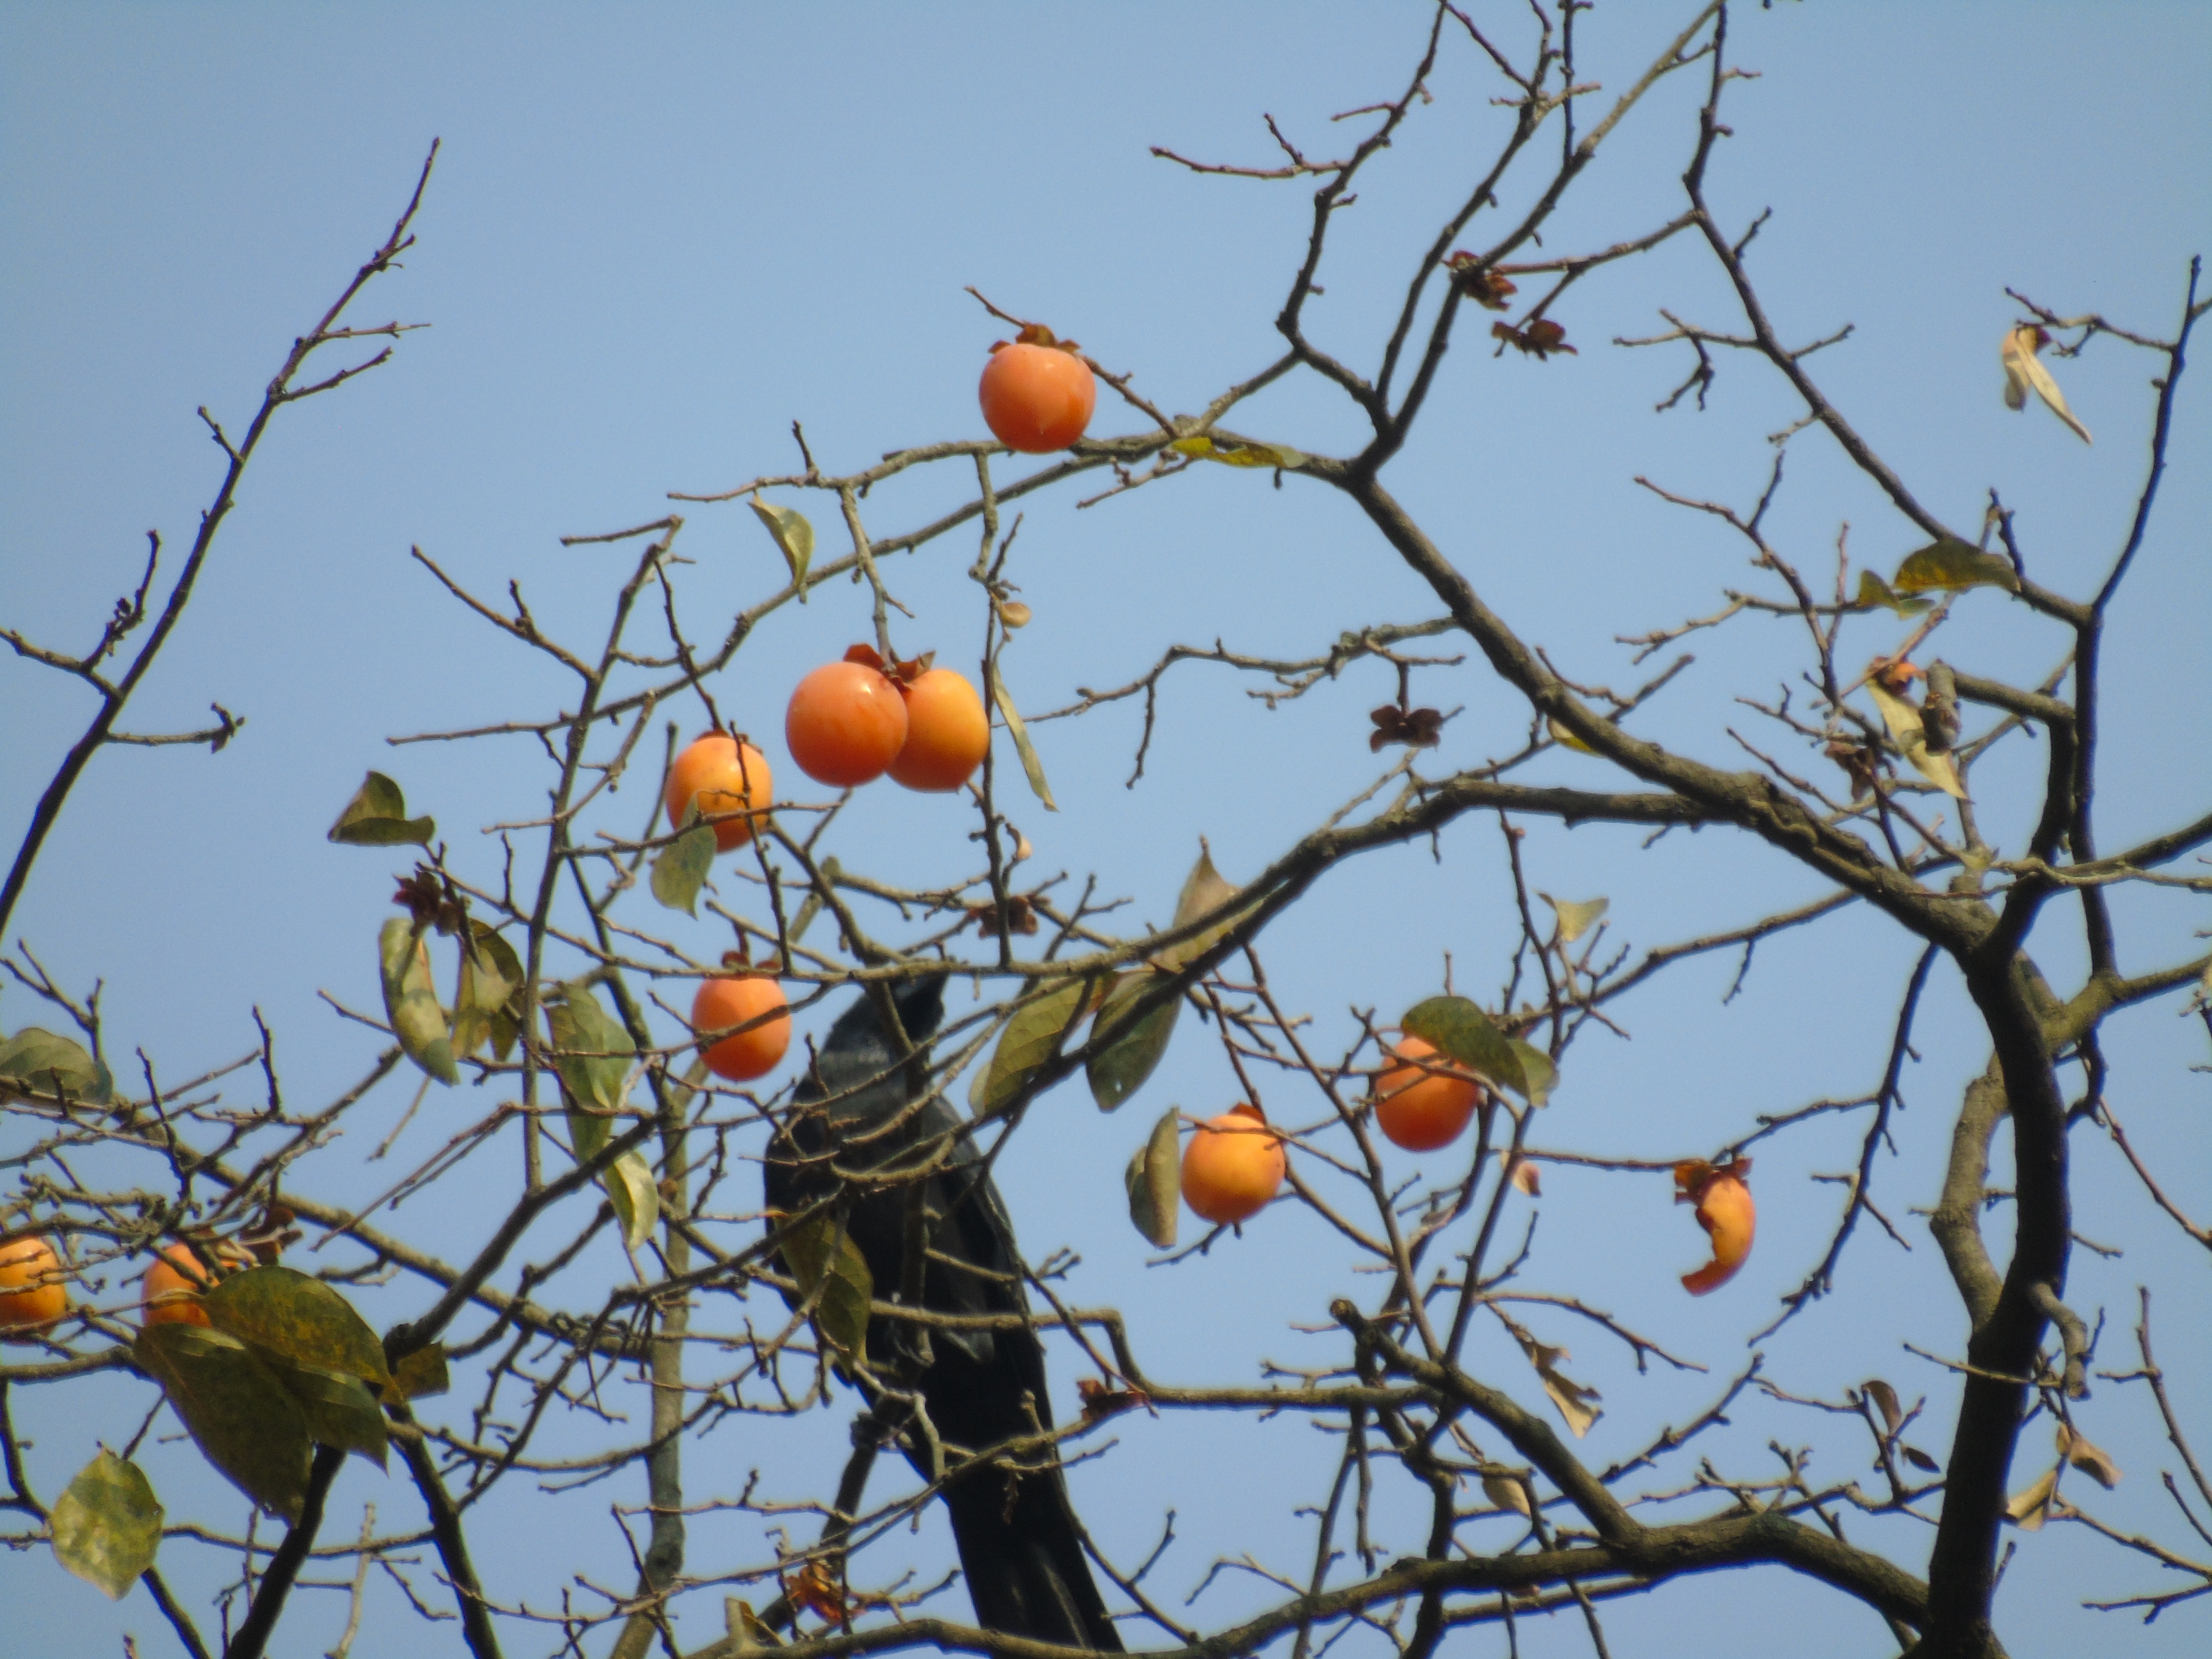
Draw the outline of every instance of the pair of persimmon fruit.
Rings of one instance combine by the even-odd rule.
[[[37,1333],[49,1328],[66,1313],[69,1304],[63,1267],[50,1239],[33,1235],[0,1244],[0,1334]],[[210,1322],[198,1297],[211,1283],[207,1267],[190,1247],[179,1243],[164,1248],[144,1274],[141,1317],[145,1325],[175,1322],[209,1326]],[[226,1272],[253,1266],[256,1258],[242,1246],[226,1242],[213,1247],[216,1258]]]
[[[1194,1213],[1216,1224],[1242,1223],[1273,1201],[1288,1173],[1281,1140],[1257,1107],[1245,1103],[1199,1127],[1183,1156],[1181,1177],[1182,1194]],[[1482,1085],[1470,1074],[1453,1066],[1421,1037],[1404,1034],[1385,1048],[1391,1062],[1376,1075],[1372,1093],[1376,1122],[1387,1139],[1401,1148],[1419,1152],[1438,1151],[1463,1134],[1482,1098]]]

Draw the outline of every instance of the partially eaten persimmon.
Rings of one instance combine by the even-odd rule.
[[[1703,1296],[1720,1287],[1735,1274],[1751,1253],[1756,1228],[1756,1206],[1746,1183],[1752,1161],[1740,1157],[1719,1167],[1700,1160],[1687,1160],[1675,1164],[1676,1202],[1695,1202],[1697,1220],[1711,1238],[1713,1257],[1705,1266],[1682,1276],[1683,1285],[1693,1295]]]

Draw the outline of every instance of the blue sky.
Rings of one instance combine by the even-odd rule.
[[[963,286],[1073,335],[1170,410],[1193,410],[1274,356],[1279,299],[1304,246],[1310,191],[1198,177],[1147,151],[1271,165],[1263,111],[1315,155],[1349,142],[1334,112],[1391,95],[1416,57],[1425,9],[1408,4],[1198,7],[15,5],[0,11],[0,623],[72,648],[94,636],[157,526],[173,560],[215,487],[219,458],[193,413],[248,416],[270,373],[389,225],[434,135],[444,142],[406,269],[380,283],[360,319],[433,324],[363,381],[288,412],[258,461],[185,623],[126,723],[139,731],[194,724],[216,700],[248,718],[222,755],[111,750],[94,763],[12,923],[65,984],[104,982],[111,1042],[181,1077],[276,1034],[289,1098],[327,1098],[364,1068],[379,1039],[332,1014],[375,1003],[384,854],[328,847],[322,831],[369,767],[390,771],[488,879],[497,848],[477,826],[532,815],[543,767],[523,744],[392,748],[392,735],[546,713],[568,687],[447,602],[407,556],[416,544],[476,592],[518,579],[550,632],[592,639],[627,556],[556,543],[796,464],[789,423],[838,471],[906,443],[981,434],[972,388],[1003,331]],[[2152,360],[2106,340],[2055,371],[2094,435],[1997,397],[2007,286],[2148,332],[2170,331],[2188,260],[2212,232],[2212,11],[2198,5],[1788,4],[1735,18],[1732,89],[1711,191],[1735,228],[1771,209],[1751,265],[1778,328],[1793,341],[1854,325],[1813,362],[1822,385],[1948,523],[1972,532],[1992,486],[2015,508],[2031,569],[2081,592],[2111,558],[2141,486]],[[1577,678],[1626,687],[1640,678],[1617,638],[1709,613],[1753,577],[1725,527],[1664,505],[1635,477],[1748,507],[1795,408],[1772,374],[1728,361],[1705,413],[1654,410],[1686,367],[1680,348],[1615,349],[1666,325],[1740,325],[1710,260],[1684,240],[1584,280],[1557,312],[1581,355],[1544,363],[1494,358],[1470,331],[1451,356],[1414,441],[1387,476],[1487,601]],[[1027,708],[1122,683],[1176,641],[1305,656],[1348,626],[1432,615],[1419,585],[1340,501],[1213,467],[1093,507],[1035,497],[1012,573],[1037,616],[1005,667]],[[1042,869],[1095,872],[1131,915],[1164,923],[1199,836],[1232,880],[1255,872],[1377,769],[1358,738],[1393,687],[1373,664],[1271,713],[1222,669],[1170,676],[1144,780],[1124,788],[1140,724],[1133,703],[1036,732],[1061,811],[1018,813]],[[1734,960],[1701,961],[1623,1005],[1632,1041],[1586,1040],[1538,1139],[1646,1158],[1709,1152],[1763,1113],[1872,1086],[1915,951],[1863,915],[1771,942],[1722,1006]],[[1234,1097],[1228,1068],[1193,1029],[1132,1108],[1101,1117],[1073,1086],[1042,1103],[1001,1165],[1032,1257],[1065,1243],[1083,1258],[1073,1289],[1127,1310],[1150,1364],[1186,1382],[1242,1380],[1317,1352],[1310,1323],[1338,1285],[1368,1290],[1317,1222],[1278,1211],[1240,1243],[1169,1272],[1146,1267],[1121,1212],[1120,1169],[1168,1102],[1220,1110]],[[1762,1150],[1759,1254],[1726,1294],[1692,1304],[1697,1236],[1661,1182],[1560,1170],[1547,1179],[1531,1287],[1581,1294],[1712,1367],[1714,1376],[1638,1376],[1626,1353],[1562,1326],[1609,1414],[1584,1445],[1601,1462],[1699,1410],[1818,1256],[1838,1190],[1809,1179],[1856,1154],[1856,1119]],[[1449,951],[1462,987],[1494,997],[1512,933],[1497,826],[1455,825],[1437,848],[1368,856],[1270,932],[1264,958],[1281,994],[1335,1044],[1436,989]],[[1960,1084],[1984,1063],[1957,980],[1939,968],[1883,1179],[1910,1254],[1863,1229],[1834,1294],[1765,1346],[1771,1375],[1813,1394],[1879,1374],[1948,1421],[1947,1376],[1897,1346],[1955,1353],[1956,1305],[1914,1206],[1930,1201]],[[2208,692],[2203,386],[2186,388],[2148,544],[2114,616],[2100,832],[2109,848],[2203,811],[2207,769],[2184,712]],[[1309,1552],[1327,1449],[1310,1429],[1202,1416],[1127,1421],[1078,1498],[1103,1545],[1139,1559],[1176,1510],[1178,1540],[1152,1580],[1171,1601],[1196,1588],[1216,1553],[1291,1564]],[[1322,343],[1370,362],[1413,259],[1507,118],[1464,50],[1433,77],[1435,100],[1361,183],[1309,318]],[[1640,949],[1739,924],[1816,890],[1781,861],[1715,834],[1536,830],[1531,880],[1562,897],[1607,895],[1617,939]],[[1872,1617],[1774,1572],[1687,1584],[1607,1611],[1617,1653],[1859,1652],[1882,1634]],[[2138,1283],[2155,1285],[2170,1365],[2211,1310],[2199,1263],[2114,1155],[2080,1136],[2077,1227],[2125,1258],[2076,1253],[2074,1293],[2112,1316],[2102,1358],[2124,1367]],[[2023,1539],[1999,1611],[2014,1652],[2197,1651],[2206,1614],[2184,1607],[2146,1632],[2078,1610],[2158,1583],[2148,1567],[2065,1526]],[[2111,1028],[2115,1098],[2175,1191],[2201,1194],[2212,1165],[2201,1030],[2169,1001]],[[1553,251],[1601,246],[1662,223],[1678,207],[1700,82],[1657,91],[1614,138],[1546,234]],[[520,1488],[482,1531],[479,1553],[496,1592],[544,1607],[567,1571],[627,1585],[605,1507],[641,1501],[641,1482],[562,1498]],[[1803,666],[1799,635],[1756,617],[1693,638],[1697,662],[1638,722],[1691,753],[1736,766],[1724,729]],[[1887,569],[1922,538],[1810,432],[1791,446],[1777,543],[1826,572],[1842,524],[1854,562]],[[841,586],[764,627],[716,688],[741,723],[773,738],[788,686],[868,629],[861,596]],[[81,687],[0,659],[1,844],[89,711]],[[945,800],[872,798],[847,816],[840,857],[895,880],[935,880],[969,868],[960,810]],[[790,1496],[823,1489],[843,1439],[842,1411],[799,1436],[727,1427],[687,1455],[703,1496],[763,1476]],[[145,1408],[142,1383],[16,1391],[49,1499],[96,1441],[125,1439]],[[773,550],[737,503],[688,508],[686,601],[703,620],[771,592]],[[169,1640],[142,1589],[112,1609],[39,1553],[0,1568],[36,1638]],[[2130,1474],[2095,1510],[2122,1529],[2173,1535],[2155,1470],[2171,1462],[2140,1389],[2100,1384],[2087,1422]],[[959,536],[889,573],[915,617],[901,647],[970,659],[981,630]],[[1978,672],[2039,678],[2063,648],[2056,635],[1990,594],[1972,595],[1945,650]],[[1526,714],[1473,667],[1428,672],[1425,701],[1464,710],[1431,771],[1505,752]],[[1581,22],[1586,77],[1618,88],[1689,8],[1613,1]],[[1310,452],[1346,453],[1354,411],[1311,380],[1266,395],[1236,423]],[[2201,902],[2131,894],[2119,901],[2125,966],[2182,958],[2206,922]],[[2041,750],[2022,745],[1977,777],[1986,830],[2017,851]],[[326,1155],[330,1196],[375,1191],[361,1159],[413,1094],[387,1085],[356,1138]],[[932,516],[963,480],[915,477],[872,497],[870,528],[892,534]],[[333,1534],[374,1502],[386,1526],[412,1524],[404,1483],[352,1468],[338,1490]],[[163,1493],[234,1523],[228,1489],[196,1487],[189,1447],[148,1454]],[[417,1630],[388,1591],[374,1595],[356,1653],[417,1651]],[[704,1520],[693,1566],[759,1559],[757,1520]],[[461,1252],[482,1218],[427,1200],[394,1223]],[[1714,1454],[1738,1469],[1796,1419],[1747,1410]],[[439,1097],[410,1131],[416,1157],[489,1100]],[[1213,1627],[1261,1602],[1249,1579],[1218,1581],[1189,1616]],[[292,1640],[335,1640],[344,1598],[307,1598]],[[2175,1365],[2177,1400],[2212,1435],[2212,1380]],[[2036,941],[2065,989],[2080,969],[2055,912]],[[1525,1652],[1588,1651],[1578,1627],[1524,1628]],[[1924,1544],[1903,1523],[1856,1524],[1916,1567]],[[1596,763],[1554,755],[1532,777],[1597,786]],[[204,1596],[213,1572],[173,1540],[164,1566]],[[1501,42],[1522,43],[1523,11],[1478,9]],[[1533,1398],[1502,1345],[1471,1357]],[[925,1568],[949,1559],[933,1521],[909,1545]],[[1847,630],[1845,658],[1887,648],[1873,623]],[[687,1641],[718,1627],[713,1597],[688,1614]],[[11,985],[0,1026],[39,1018]],[[1388,1517],[1389,1545],[1416,1542],[1409,1513]]]

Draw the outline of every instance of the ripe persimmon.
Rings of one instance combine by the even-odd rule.
[[[979,398],[987,424],[1000,441],[1018,453],[1042,453],[1069,447],[1083,435],[1095,409],[1096,386],[1091,369],[1077,354],[1073,342],[1060,342],[1041,325],[1027,325],[1013,343],[996,343],[979,382]]]
[[[664,799],[672,827],[680,826],[695,801],[701,817],[766,809],[772,799],[772,777],[768,763],[758,750],[725,732],[711,732],[697,738],[678,757],[669,773]],[[722,818],[712,825],[718,850],[726,852],[745,843],[754,834],[754,820],[748,816]]]
[[[208,1327],[211,1322],[200,1304],[199,1296],[214,1282],[200,1256],[188,1245],[179,1243],[164,1247],[144,1274],[142,1316],[144,1325],[174,1322]],[[235,1245],[226,1243],[214,1246],[210,1252],[225,1273],[242,1270],[255,1264],[252,1255]]]
[[[750,974],[744,976],[709,978],[702,981],[695,999],[691,1022],[696,1032],[707,1036],[761,1018],[762,1022],[702,1047],[702,1054],[709,1070],[726,1079],[744,1083],[763,1077],[779,1065],[787,1048],[792,1030],[784,994],[775,978]]]
[[[1387,1138],[1400,1147],[1416,1152],[1435,1151],[1449,1144],[1463,1133],[1481,1097],[1480,1086],[1472,1075],[1457,1069],[1449,1059],[1438,1057],[1433,1046],[1420,1037],[1407,1034],[1389,1045],[1388,1053],[1396,1060],[1376,1078],[1373,1093],[1377,1123]]]
[[[845,660],[825,665],[805,676],[793,692],[787,711],[785,727],[787,747],[803,772],[818,782],[843,787],[863,784],[882,775],[897,757],[908,737],[908,708],[896,684],[878,666],[873,651],[856,647]]]
[[[1249,1103],[1241,1103],[1198,1127],[1184,1153],[1180,1173],[1182,1197],[1198,1216],[1217,1224],[1239,1223],[1257,1213],[1273,1200],[1285,1177],[1286,1162],[1281,1141],[1267,1127],[1262,1111]]]
[[[0,1334],[42,1331],[59,1319],[68,1308],[66,1287],[61,1281],[61,1263],[51,1243],[41,1236],[19,1237],[0,1246]]]
[[[1698,1159],[1675,1164],[1676,1202],[1695,1202],[1695,1218],[1710,1237],[1714,1258],[1704,1267],[1680,1277],[1682,1284],[1693,1295],[1703,1296],[1718,1288],[1734,1276],[1751,1253],[1756,1226],[1756,1206],[1745,1182],[1752,1161],[1740,1157],[1727,1165],[1715,1166]]]
[[[984,758],[991,740],[988,718],[975,687],[956,670],[934,666],[899,687],[906,704],[908,725],[905,742],[888,769],[892,780],[908,788],[925,792],[946,792],[959,789]]]

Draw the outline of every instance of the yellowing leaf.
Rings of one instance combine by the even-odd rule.
[[[1466,998],[1440,995],[1423,1001],[1407,1012],[1400,1023],[1402,1030],[1428,1041],[1438,1052],[1526,1098],[1531,1096],[1531,1086],[1520,1056],[1484,1011]]]
[[[1888,609],[1902,618],[1921,614],[1932,608],[1933,600],[1902,598],[1893,591],[1887,582],[1874,571],[1862,569],[1856,603],[1861,609],[1879,605]]]
[[[1002,678],[994,669],[990,677],[994,698],[1012,737],[1031,790],[1048,811],[1057,811],[1045,772],[1021,717]]]
[[[1938,589],[1960,589],[1990,584],[2010,590],[2017,588],[2017,577],[2009,561],[2001,556],[1989,553],[1955,538],[1945,538],[1909,554],[1900,564],[1892,585],[1897,593],[1913,593]]]
[[[767,503],[756,495],[747,502],[768,530],[789,567],[792,581],[802,603],[807,599],[806,575],[814,546],[814,533],[811,522],[795,510]]]
[[[1180,1202],[1180,1177],[1178,1112],[1171,1106],[1156,1123],[1145,1145],[1133,1156],[1124,1174],[1131,1221],[1141,1236],[1158,1249],[1171,1249],[1176,1242]]]
[[[472,919],[471,944],[463,951],[453,1026],[453,1045],[457,1056],[476,1053],[489,1040],[497,1060],[505,1060],[513,1051],[520,1033],[514,1000],[526,975],[512,945],[487,924]]]
[[[985,1073],[981,1093],[975,1102],[977,1116],[989,1117],[1005,1109],[1022,1091],[1033,1073],[1058,1055],[1067,1034],[1085,1013],[1095,981],[1070,979],[1054,985],[1017,1010],[1007,1021]]]
[[[256,1347],[254,1352],[292,1396],[302,1413],[310,1438],[315,1443],[359,1454],[381,1468],[386,1466],[387,1442],[384,1414],[368,1389],[357,1377],[295,1363]]]
[[[1480,1479],[1486,1497],[1500,1510],[1514,1511],[1525,1516],[1532,1516],[1532,1510],[1525,1487],[1519,1480],[1503,1475],[1486,1474]]]
[[[325,836],[334,843],[374,846],[417,844],[428,848],[434,836],[434,822],[429,816],[407,819],[403,793],[393,779],[371,770]]]
[[[1948,793],[1960,799],[1968,799],[1951,754],[1930,752],[1926,747],[1920,709],[1917,705],[1887,690],[1876,681],[1869,680],[1864,688],[1875,703],[1892,737],[1910,763],[1926,779]]]
[[[640,1149],[633,1148],[621,1155],[600,1178],[613,1208],[627,1248],[635,1252],[650,1238],[658,1222],[659,1193],[650,1166]]]
[[[873,1281],[865,1258],[836,1216],[819,1215],[785,1235],[779,1249],[804,1298],[813,1300],[813,1322],[823,1340],[850,1358],[864,1355]]]
[[[1557,900],[1547,894],[1539,894],[1554,910],[1558,920],[1559,941],[1564,944],[1574,943],[1606,915],[1609,908],[1609,900],[1604,897],[1585,902],[1565,902]]]
[[[373,1330],[337,1291],[315,1277],[273,1263],[228,1275],[203,1294],[199,1303],[215,1328],[291,1361],[356,1376],[381,1387],[390,1382],[381,1344]]]
[[[1218,435],[1200,434],[1176,440],[1167,447],[1173,452],[1188,457],[1216,461],[1228,465],[1248,468],[1296,469],[1305,465],[1307,456],[1286,446],[1244,441]]]
[[[2087,428],[2072,415],[2052,375],[2037,355],[2049,339],[2045,331],[2035,325],[2023,324],[2008,330],[2001,346],[2001,357],[2006,377],[2005,400],[2008,407],[2016,411],[2024,409],[2028,391],[2033,391],[2085,444],[2094,441]]]
[[[445,1012],[436,998],[427,943],[416,926],[404,917],[392,917],[383,925],[380,937],[381,981],[390,1024],[404,1051],[425,1073],[449,1086],[459,1081]]]
[[[161,1540],[163,1510],[146,1476],[137,1466],[104,1448],[75,1478],[55,1503],[49,1521],[55,1558],[70,1571],[95,1586],[112,1601],[119,1601],[155,1559]]]
[[[1598,750],[1572,732],[1555,718],[1547,716],[1547,725],[1550,736],[1559,744],[1577,751],[1595,756],[1599,754]]]
[[[447,1357],[441,1344],[434,1343],[405,1355],[392,1369],[392,1389],[403,1398],[410,1400],[442,1395],[451,1387]]]

